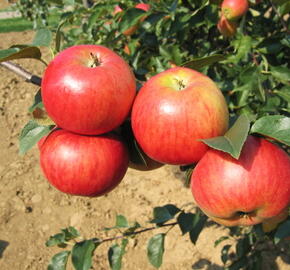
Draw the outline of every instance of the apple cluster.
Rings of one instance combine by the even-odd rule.
[[[248,0],[223,0],[221,4],[221,16],[218,22],[217,27],[220,33],[225,37],[231,37],[235,35],[238,26],[238,22],[240,18],[244,15],[245,15],[248,10],[249,7]]]
[[[280,222],[288,216],[288,209],[290,202],[290,160],[288,154],[274,144],[265,139],[251,136],[246,141],[239,160],[232,158],[229,154],[209,148],[201,140],[224,135],[229,129],[229,114],[227,104],[221,91],[211,79],[203,74],[188,68],[176,66],[149,78],[137,93],[135,78],[128,64],[119,56],[108,48],[98,45],[78,45],[66,49],[57,55],[47,68],[43,77],[41,90],[44,106],[49,116],[56,124],[56,128],[39,142],[41,167],[48,181],[60,191],[74,195],[91,196],[100,196],[112,190],[121,182],[129,166],[141,170],[148,170],[158,168],[164,164],[181,165],[197,164],[191,176],[191,190],[195,201],[205,214],[217,222],[228,226],[251,225],[263,222]],[[131,154],[138,149],[139,161]]]
[[[40,161],[43,172],[51,184],[61,191],[69,194],[87,196],[100,196],[111,190],[119,184],[127,170],[129,162],[128,150],[120,135],[115,131],[125,120],[129,115],[136,93],[135,77],[128,64],[118,55],[106,47],[95,45],[77,45],[66,49],[58,54],[49,64],[45,71],[42,82],[41,89],[43,104],[49,116],[55,123],[57,127],[47,136],[39,142],[40,154]]]

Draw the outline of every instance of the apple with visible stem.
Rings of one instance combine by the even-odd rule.
[[[290,158],[281,148],[265,139],[256,137],[249,135],[244,145],[240,156],[238,160],[233,158],[227,153],[218,150],[210,149],[202,158],[193,171],[191,179],[191,188],[194,199],[203,212],[215,221],[226,226],[242,226],[253,225],[265,222],[271,223],[283,220],[288,214],[288,209],[290,201]]]
[[[222,15],[222,16],[218,22],[217,27],[220,33],[225,37],[231,37],[235,35],[238,25],[235,21],[230,21],[225,18],[226,17]]]
[[[127,36],[130,36],[134,34],[137,30],[139,26],[139,23],[144,21],[146,19],[146,15],[144,15],[139,21],[138,23],[134,25],[123,31],[123,34]],[[140,3],[136,5],[135,4],[135,8],[140,9],[146,11],[146,12],[150,10],[150,4]],[[115,6],[114,13],[113,13],[114,15],[123,11],[123,10],[119,5]]]
[[[68,194],[84,196],[100,196],[114,189],[121,181],[127,171],[129,159],[127,148],[123,141],[117,135],[112,133],[103,135],[93,136],[75,134],[61,129],[56,129],[41,140],[39,144],[40,156],[40,162],[43,173],[49,182],[57,189]]]
[[[223,0],[221,7],[222,15],[224,15],[227,20],[232,21],[238,20],[241,17],[247,12],[249,7],[248,0]]]
[[[132,127],[135,138],[143,151],[151,158],[161,163],[180,165],[191,164],[197,162],[209,148],[200,140],[222,135],[227,131],[229,116],[226,102],[221,92],[213,81],[208,77],[201,73],[188,68],[180,67],[171,68],[152,77],[143,85],[138,93],[133,105],[131,117]]]
[[[136,93],[136,87],[135,78],[128,64],[118,55],[109,49],[105,47],[97,45],[76,45],[68,48],[58,54],[49,64],[45,71],[41,86],[42,99],[46,110],[51,119],[60,127],[69,131],[81,134],[95,135],[105,133],[114,129],[124,121],[130,112]]]

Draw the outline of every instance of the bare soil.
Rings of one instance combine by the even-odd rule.
[[[147,222],[152,216],[153,207],[160,206],[171,203],[181,207],[189,203],[193,205],[193,200],[189,189],[185,188],[181,180],[183,176],[176,166],[166,166],[150,172],[145,172],[129,169],[121,184],[112,192],[100,198],[88,198],[71,196],[61,193],[49,185],[43,176],[39,166],[39,154],[36,147],[23,157],[18,154],[18,138],[20,130],[31,117],[27,110],[30,105],[38,88],[24,81],[16,75],[0,67],[0,218],[0,270],[45,270],[52,255],[62,250],[53,247],[49,248],[45,246],[45,241],[52,235],[69,226],[75,226],[85,238],[116,236],[115,232],[103,233],[102,228],[114,226],[116,214],[123,214],[132,222],[136,221],[145,226],[150,226]],[[219,270],[224,269],[220,257],[222,245],[229,244],[229,240],[215,248],[214,241],[220,237],[228,234],[228,229],[209,222],[195,245],[190,242],[188,235],[182,236],[179,228],[175,227],[168,233],[165,242],[165,250],[164,261],[161,269],[165,270],[196,269]],[[141,235],[129,241],[128,249],[123,260],[123,269],[132,270],[147,270],[154,269],[146,259],[146,248],[148,239],[155,233],[160,232],[155,230]],[[0,49],[4,49],[14,44],[20,44],[31,43],[33,32],[16,33],[0,34]],[[265,270],[290,270],[289,258],[281,256],[276,257],[268,253],[264,255]],[[106,243],[98,247],[94,256],[93,269],[104,270],[110,269],[107,258],[107,251],[111,243]],[[18,63],[35,74],[41,76],[46,66],[35,60],[19,60]],[[49,52],[44,52],[45,58],[49,60]],[[71,264],[67,269],[72,269]]]

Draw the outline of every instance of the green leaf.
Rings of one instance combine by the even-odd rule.
[[[63,251],[61,252],[56,254],[52,257],[48,266],[47,270],[65,270],[66,268],[67,263],[69,255],[70,255],[70,251]]]
[[[234,88],[234,92],[239,92],[238,95],[238,106],[241,107],[247,105],[249,102],[249,97],[256,92],[261,102],[265,102],[265,90],[263,89],[261,73],[261,67],[251,66],[249,66],[245,68],[244,67],[240,74],[239,79],[240,80],[242,85],[235,89]]]
[[[242,69],[241,74],[240,72],[239,78],[242,83],[242,84],[246,84],[253,83],[256,81],[256,75],[258,72],[258,67],[250,65]]]
[[[89,270],[92,264],[92,256],[94,251],[97,246],[93,241],[94,240],[84,240],[86,241],[79,242],[75,244],[72,250],[72,263],[75,269],[78,270]]]
[[[233,62],[237,63],[248,54],[252,46],[252,38],[250,36],[244,35],[243,35],[240,40],[239,43],[237,50],[237,54],[232,56],[231,58],[233,61]]]
[[[61,230],[61,233],[56,234],[52,236],[51,235],[49,239],[46,243],[46,246],[49,247],[57,245],[60,246],[66,246],[66,241],[68,241],[76,238],[81,235],[79,233],[74,227],[69,227]]]
[[[271,69],[271,73],[278,81],[283,82],[290,82],[290,69],[289,69],[286,67],[280,66],[276,66],[278,67],[271,66],[270,71]]]
[[[49,47],[51,43],[52,39],[52,34],[50,30],[45,28],[41,29],[39,29],[36,33],[36,34],[32,43],[33,47],[34,46],[40,47],[39,46]]]
[[[279,10],[282,17],[283,16],[290,13],[290,2],[288,1],[285,3],[280,7],[279,6]]]
[[[127,220],[125,216],[121,215],[117,215],[116,218],[116,228],[125,228],[129,227],[128,221]]]
[[[155,223],[160,224],[165,222],[169,220],[174,218],[174,216],[180,211],[179,207],[178,209],[175,205],[169,204],[161,207],[155,207],[153,210],[153,220],[149,221],[152,223]]]
[[[29,107],[28,111],[31,112],[32,112],[37,108],[43,109],[44,107],[43,102],[42,104],[41,90],[39,89],[36,94],[34,98],[34,103]]]
[[[249,238],[248,237],[244,237],[246,238],[239,239],[236,245],[236,252],[238,257],[242,257],[247,255],[246,254],[250,251],[251,246],[249,240]]]
[[[290,220],[286,220],[286,221],[280,224],[274,236],[274,243],[277,244],[283,239],[287,237],[290,237]]]
[[[226,263],[229,258],[228,259],[228,254],[229,250],[231,247],[231,245],[226,245],[222,248],[221,253],[221,259],[224,265]]]
[[[29,150],[43,137],[50,133],[51,131],[54,127],[54,125],[44,126],[40,125],[36,122],[32,120],[30,120],[25,126],[22,130],[19,139],[19,152],[20,154],[24,154]]]
[[[127,10],[126,10],[123,15],[120,23],[120,31],[122,32],[135,25],[138,24],[139,20],[143,17],[146,12],[143,10],[135,8],[131,8]]]
[[[207,220],[207,216],[198,214],[196,214],[195,217],[194,222],[194,226],[190,232],[189,233],[191,242],[194,244],[196,244],[196,240],[197,241],[200,234]]]
[[[65,240],[68,241],[76,238],[80,236],[80,234],[78,230],[71,226],[67,228],[61,230],[63,233],[65,237]]]
[[[122,266],[122,260],[123,256],[125,253],[125,249],[128,243],[128,239],[122,239],[122,242],[121,247],[117,244],[112,245],[109,249],[108,254],[108,258],[111,270],[120,270]]]
[[[173,61],[176,65],[180,65],[182,60],[183,53],[181,52],[179,47],[177,46],[159,46],[159,50],[160,54],[161,55],[166,59],[170,61]]]
[[[222,242],[230,238],[228,237],[230,236],[223,236],[221,237],[214,242],[214,247],[216,247]]]
[[[240,107],[244,107],[243,106],[247,105],[248,101],[248,99],[252,91],[252,82],[248,82],[250,83],[243,84],[243,85],[238,87],[233,90],[233,92],[238,93],[237,97],[238,101],[238,104],[236,104]]]
[[[41,53],[39,48],[32,46],[34,47],[27,46],[23,46],[21,47],[15,47],[4,50],[0,50],[0,62],[8,61],[18,59],[24,58],[28,58],[41,59]]]
[[[67,18],[60,22],[56,30],[55,43],[55,51],[58,52],[61,50],[61,39],[63,34],[61,30],[62,28],[69,19],[73,17],[73,15],[68,16]]]
[[[147,256],[149,261],[155,268],[159,268],[162,264],[163,257],[164,251],[164,245],[165,235],[164,233],[160,233],[155,235],[151,238],[150,239],[147,246]]]
[[[139,164],[147,166],[147,164],[146,160],[144,156],[145,155],[143,151],[140,148],[135,138],[132,130],[131,123],[130,121],[126,121],[122,124],[121,129],[122,136],[126,142],[129,152],[130,161],[134,164]]]
[[[190,231],[194,228],[195,214],[191,213],[186,213],[182,212],[178,215],[177,220],[177,221],[183,235]]]
[[[60,233],[56,234],[52,236],[50,236],[50,237],[46,242],[46,246],[49,247],[58,245],[65,244],[65,237],[64,233]]]
[[[142,226],[137,222],[136,222],[131,226],[127,228],[129,229],[126,229],[123,233],[124,236],[129,236],[134,237],[133,231],[134,232],[139,228]]]
[[[245,256],[242,257],[237,260],[236,260],[232,263],[225,269],[229,270],[236,270],[245,269],[244,267],[248,265],[248,258]],[[262,269],[260,268],[250,268],[254,270],[257,269]]]
[[[207,66],[209,66],[217,62],[222,61],[227,59],[226,57],[220,54],[217,54],[213,55],[205,57],[192,59],[192,60],[183,64],[182,66],[185,67],[193,69],[199,70],[204,67]]]
[[[238,159],[240,155],[243,145],[247,138],[250,127],[250,122],[248,118],[249,117],[244,114],[242,114],[236,121],[232,127],[226,132],[224,136],[215,137],[215,138],[206,139],[202,140],[202,141],[212,148],[228,153],[233,157],[236,159]]]
[[[290,104],[290,87],[286,86],[281,89],[279,90],[274,90],[273,92],[282,98]]]
[[[269,116],[265,116],[258,119],[253,125],[250,132],[253,133],[258,133],[262,135],[267,136],[285,144],[289,146],[290,146],[290,118],[282,115],[273,115]]]

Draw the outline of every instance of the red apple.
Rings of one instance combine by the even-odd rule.
[[[47,137],[48,136],[43,136],[37,143],[38,148],[40,151],[42,147]]]
[[[123,11],[123,9],[118,5],[117,4],[114,8],[114,10],[113,15],[114,15]]]
[[[57,55],[53,61],[48,66],[44,74],[41,87],[43,103],[48,114],[57,125],[62,128],[72,132],[91,135],[102,134],[112,130],[121,124],[129,114],[136,92],[135,78],[128,64],[119,56],[108,48],[97,45],[78,45],[66,49]]]
[[[126,146],[116,134],[110,134],[95,136],[89,136],[76,134],[60,129],[49,134],[39,147],[40,151],[40,161],[41,167],[46,177],[51,184],[59,190],[68,194],[86,196],[100,196],[110,191],[118,185],[124,176],[128,167],[129,158]]]
[[[235,21],[231,21],[227,20],[222,14],[222,16],[218,22],[217,27],[220,33],[225,37],[231,37],[235,35],[238,25]]]
[[[134,102],[131,117],[133,131],[136,139],[143,151],[151,158],[162,163],[181,165],[195,163],[204,155],[208,148],[200,139],[209,138],[222,135],[227,131],[228,125],[228,111],[226,102],[221,92],[210,78],[198,72],[188,68],[179,67],[175,67],[162,72],[157,75],[150,78],[143,86],[140,90]]]
[[[222,14],[224,15],[227,20],[237,20],[247,12],[249,7],[248,0],[223,0],[222,4],[221,5]]]
[[[148,5],[150,4],[140,3],[136,5],[135,8],[141,9],[145,11],[151,10],[150,9],[150,5]]]
[[[207,152],[194,169],[191,179],[191,187],[194,198],[198,206],[210,217],[216,222],[227,226],[248,225],[252,225],[264,222],[278,222],[284,219],[287,213],[290,202],[290,158],[284,151],[277,146],[264,139],[251,136],[249,136],[246,141],[239,159],[237,160],[233,158],[227,153],[211,149]]]

